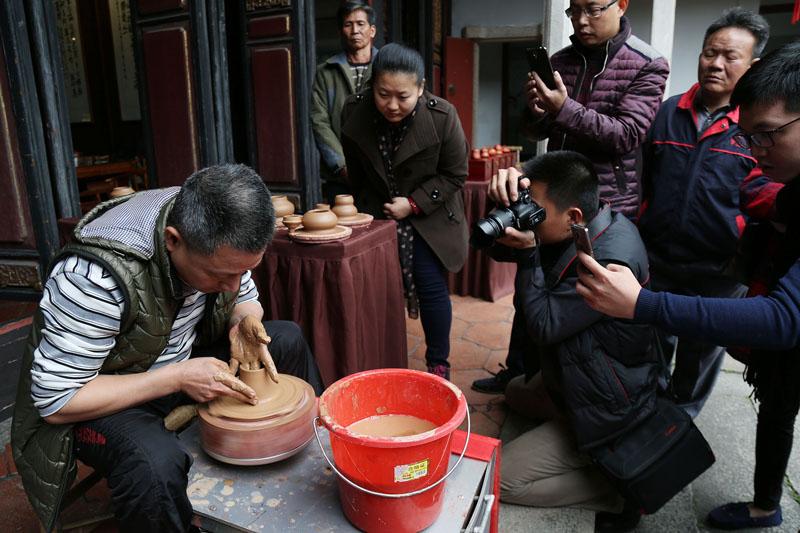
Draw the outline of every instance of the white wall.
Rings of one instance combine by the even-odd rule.
[[[479,26],[495,26],[540,24],[543,18],[543,0],[453,0],[452,5],[452,35],[460,38],[463,27],[468,25]]]
[[[476,147],[498,144],[501,140],[502,104],[502,82],[503,78],[502,67],[502,43],[484,43],[479,45],[479,77],[478,102],[473,124],[473,136]]]
[[[673,43],[670,82],[668,96],[683,93],[697,80],[697,62],[706,28],[727,8],[739,6],[757,13],[759,5],[758,0],[743,0],[739,1],[725,0],[677,0],[676,7],[674,45]]]

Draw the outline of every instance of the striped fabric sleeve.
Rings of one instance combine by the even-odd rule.
[[[44,321],[41,341],[35,352],[31,371],[32,385],[31,393],[34,403],[43,418],[60,410],[81,387],[96,377],[105,359],[115,344],[115,338],[119,331],[124,303],[122,294],[113,277],[98,264],[76,256],[69,256],[56,265],[45,285],[40,306]]]
[[[239,293],[237,298],[236,305],[258,299],[259,295],[256,285],[252,279],[251,272],[247,271],[242,275]]]

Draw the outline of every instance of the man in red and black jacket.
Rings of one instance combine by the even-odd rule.
[[[738,131],[739,109],[730,105],[730,98],[737,81],[757,59],[768,39],[769,28],[762,16],[737,8],[725,12],[706,31],[698,66],[698,82],[685,93],[668,99],[661,107],[645,140],[642,182],[644,196],[638,227],[648,250],[652,290],[713,297],[742,297],[747,289],[730,277],[728,270],[746,221],[743,209],[758,210],[758,205],[771,206],[774,202],[763,197],[775,195],[777,184],[768,185],[749,149],[738,146],[732,139]],[[692,417],[697,415],[711,392],[725,355],[723,348],[700,341],[661,335],[662,347],[667,358],[671,357],[677,344],[676,359],[671,386],[678,402]]]

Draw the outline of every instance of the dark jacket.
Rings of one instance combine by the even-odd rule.
[[[449,102],[425,92],[421,97],[417,113],[393,159],[393,168],[400,195],[411,197],[423,213],[409,217],[412,225],[449,271],[456,272],[464,265],[467,252],[467,232],[462,191],[467,176],[469,147],[455,109]],[[371,89],[349,98],[343,110],[342,143],[347,163],[349,181],[358,209],[379,218],[385,218],[382,206],[391,199],[384,163],[378,149],[375,120],[378,115]]]
[[[735,254],[738,242],[746,222],[740,206],[740,187],[744,181],[752,188],[767,182],[750,151],[735,144],[732,137],[740,131],[738,125],[739,109],[733,109],[706,129],[700,136],[697,132],[695,102],[700,86],[696,83],[688,92],[670,98],[661,106],[643,148],[644,162],[642,177],[644,196],[639,228],[648,250],[651,268],[659,274],[681,278],[697,275],[721,277]]]
[[[311,112],[312,127],[317,148],[321,158],[321,173],[324,178],[341,181],[338,172],[346,165],[340,140],[341,130],[341,112],[347,98],[355,92],[346,53],[342,52],[329,58],[317,67],[312,93]],[[371,77],[371,63],[364,75],[364,83],[368,85]],[[373,47],[371,53],[371,61],[375,59],[378,49]]]
[[[119,374],[144,372],[154,363],[168,342],[174,320],[182,302],[173,284],[167,251],[163,241],[163,230],[178,187],[170,189],[148,191],[101,204],[84,217],[75,229],[75,243],[68,245],[55,261],[73,253],[100,263],[115,279],[125,296],[125,303],[119,333],[100,370],[100,374]],[[53,528],[63,496],[75,477],[77,469],[72,450],[73,441],[72,424],[51,424],[41,418],[31,396],[31,371],[34,350],[39,346],[43,324],[42,311],[37,311],[24,354],[14,410],[11,438],[14,459],[31,505],[48,531]],[[83,236],[84,227],[112,208],[125,209],[125,204],[140,195],[162,195],[164,201],[152,228],[132,228],[128,234],[149,237],[149,246],[145,248],[125,242]],[[210,342],[223,334],[237,297],[238,291],[208,296],[204,318],[199,325],[198,342]],[[138,212],[139,220],[151,219]]]
[[[640,196],[637,172],[637,160],[639,149],[661,103],[669,70],[667,62],[657,51],[632,34],[627,19],[622,17],[620,33],[606,43],[604,67],[591,83],[591,89],[585,106],[575,100],[586,70],[586,50],[575,37],[571,36],[573,44],[555,53],[551,59],[552,67],[561,75],[569,95],[559,113],[555,117],[545,116],[542,120],[529,125],[528,132],[536,139],[549,137],[548,150],[572,150],[582,153],[591,159],[599,176],[601,197],[610,202],[613,208],[629,217],[635,216],[639,208]]]
[[[590,308],[576,292],[577,272],[575,246],[571,243],[547,271],[542,269],[539,250],[535,249],[532,260],[520,261],[516,287],[518,302],[522,309],[529,336],[536,342],[543,380],[555,402],[567,412],[579,449],[586,450],[609,441],[641,422],[653,412],[659,359],[653,347],[654,332],[651,327],[608,317]],[[627,218],[604,207],[588,225],[596,259],[602,264],[615,263],[628,266],[643,285],[647,283],[648,269],[646,251],[635,227]]]

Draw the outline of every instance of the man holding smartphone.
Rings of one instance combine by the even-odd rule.
[[[638,150],[661,102],[669,69],[667,62],[658,52],[634,35],[624,14],[629,0],[612,0],[608,3],[589,0],[572,0],[566,14],[574,29],[571,45],[555,53],[551,59],[556,87],[550,90],[538,74],[530,73],[526,88],[530,118],[526,133],[537,140],[549,137],[548,151],[569,149],[584,154],[592,161],[599,176],[601,198],[608,200],[614,209],[630,217],[635,216],[639,208],[639,190],[635,168]]]
[[[518,273],[514,303],[516,311],[512,337],[527,339],[525,367],[526,375],[513,378],[506,389],[506,400],[510,407],[526,417],[545,422],[504,445],[501,478],[501,501],[531,506],[575,506],[599,511],[597,522],[599,532],[635,525],[639,518],[638,510],[624,507],[624,502],[585,453],[621,435],[651,415],[655,406],[657,356],[652,328],[635,326],[625,321],[610,320],[588,307],[576,293],[577,266],[573,227],[586,228],[596,259],[602,264],[623,264],[635,271],[640,282],[645,284],[648,273],[646,250],[632,222],[599,201],[597,173],[586,156],[567,150],[540,155],[523,166],[527,177],[519,182],[520,187],[530,186],[531,198],[546,211],[546,218],[531,231],[519,231],[510,226],[490,252],[497,258],[517,261]],[[507,180],[516,182],[522,174],[510,168]]]

